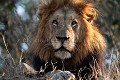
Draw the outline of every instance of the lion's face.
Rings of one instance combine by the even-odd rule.
[[[50,33],[51,37],[50,35],[50,39],[53,49],[54,47],[55,55],[55,56],[61,59],[66,59],[71,57],[72,55],[71,51],[72,52],[74,50],[76,42],[77,37],[76,35],[78,32],[80,26],[78,18],[79,18],[79,16],[74,10],[70,9],[59,9],[53,13],[50,17],[49,23]]]

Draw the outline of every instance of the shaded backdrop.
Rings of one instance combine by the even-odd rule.
[[[9,56],[9,52],[14,59],[16,61],[19,59],[22,53],[26,54],[25,52],[29,50],[29,47],[32,40],[33,35],[36,29],[37,21],[39,20],[36,14],[38,3],[39,5],[39,0],[0,0],[0,73],[2,73],[2,69],[4,64],[4,59]],[[101,30],[102,34],[105,36],[108,47],[107,51],[105,55],[106,59],[105,61],[107,68],[110,68],[113,63],[117,61],[117,63],[119,62],[120,58],[119,54],[120,50],[120,0],[91,0],[94,1],[96,3],[97,7],[100,12],[98,19],[97,18],[96,22]],[[117,65],[118,69],[120,69],[120,62],[119,65]],[[5,44],[6,42],[6,46]]]

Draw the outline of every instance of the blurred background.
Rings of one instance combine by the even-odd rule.
[[[28,54],[26,53],[29,49],[30,44],[32,40],[33,35],[36,29],[37,21],[39,20],[36,13],[39,2],[39,0],[0,0],[0,74],[3,74],[3,70],[5,63],[5,59],[8,57],[12,57],[15,62],[19,60],[22,54]],[[106,67],[108,70],[112,68],[111,67],[114,69],[120,70],[120,54],[119,56],[120,49],[120,0],[91,0],[94,1],[96,3],[97,7],[100,12],[98,19],[96,21],[97,25],[98,23],[98,28],[100,29],[102,33],[105,37],[106,38],[106,42],[108,46],[105,56],[105,61]]]

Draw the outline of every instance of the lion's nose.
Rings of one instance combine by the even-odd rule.
[[[56,38],[60,41],[63,42],[69,39],[69,37],[61,37],[57,36]]]

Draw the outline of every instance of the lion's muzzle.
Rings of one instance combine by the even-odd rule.
[[[62,43],[60,44],[64,44],[64,41],[66,41],[70,38],[68,36],[64,37],[57,36],[56,38]]]
[[[63,32],[58,33],[58,31],[56,34],[51,40],[52,45],[55,50],[55,56],[61,59],[66,59],[71,57],[71,53],[74,48],[75,44],[74,33],[72,30],[69,29]]]

